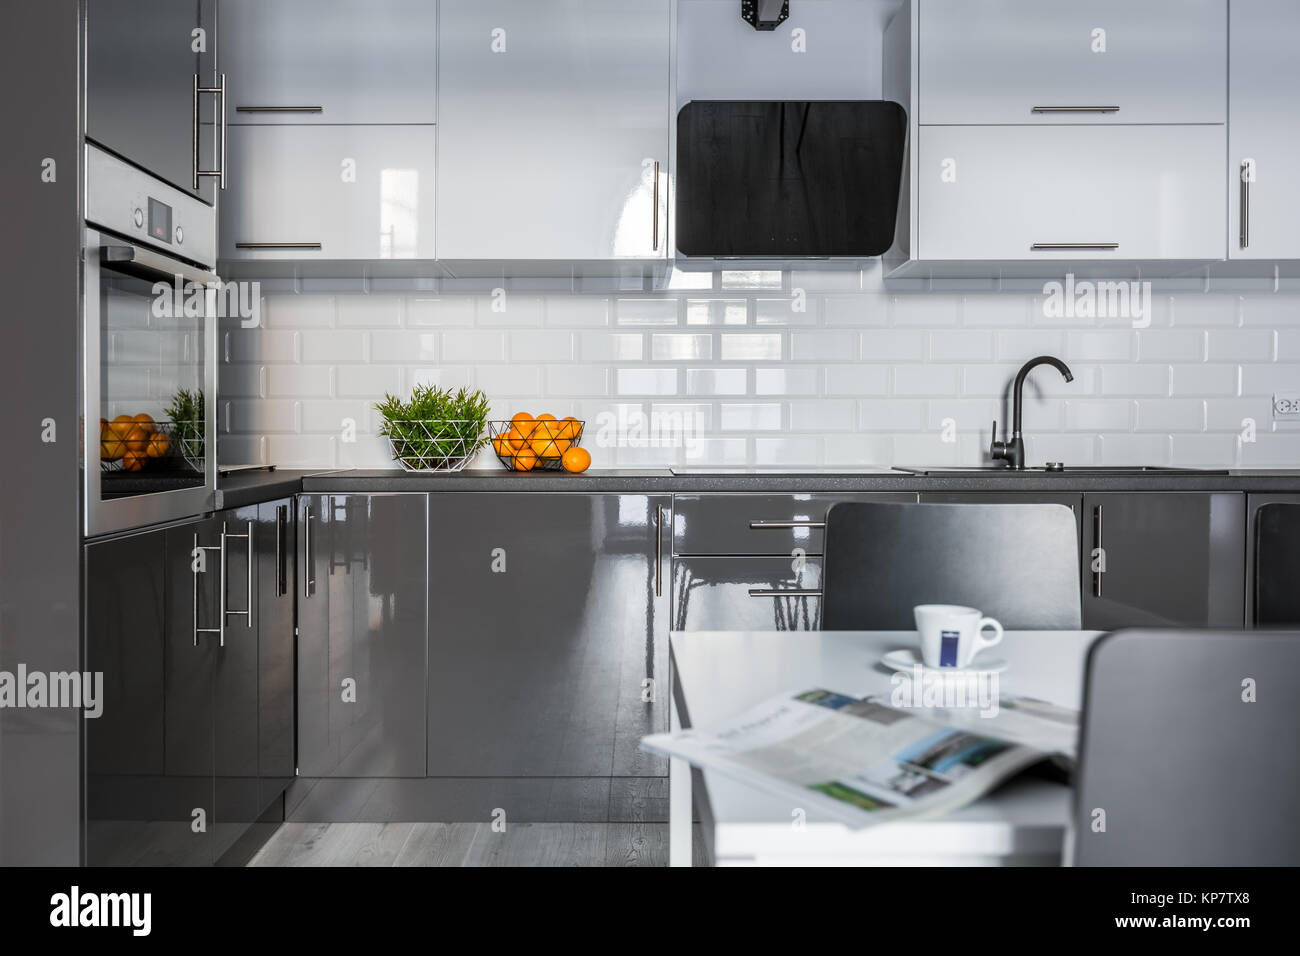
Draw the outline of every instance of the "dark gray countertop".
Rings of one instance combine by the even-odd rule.
[[[301,491],[303,478],[316,474],[317,470],[276,470],[271,471],[261,470],[238,471],[218,478],[218,492],[217,509],[232,508],[293,496]]]
[[[1065,492],[1117,491],[1203,491],[1300,492],[1300,470],[1234,470],[1226,474],[1152,472],[1121,475],[1075,472],[1059,476],[1040,473],[919,476],[898,472],[836,470],[814,471],[759,471],[675,474],[667,470],[591,470],[578,476],[556,471],[515,473],[495,469],[469,470],[445,474],[415,474],[396,469],[338,471],[308,475],[302,480],[304,492],[542,491],[655,493],[744,492],[957,491],[962,492],[1000,491]]]

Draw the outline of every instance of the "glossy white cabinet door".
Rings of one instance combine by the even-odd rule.
[[[437,6],[432,0],[222,0],[219,13],[219,64],[227,75],[228,122],[239,124],[272,123],[435,123]]]
[[[256,125],[229,127],[229,187],[223,196],[220,225],[222,258],[255,260],[434,259],[435,126],[366,126]],[[262,248],[244,248],[240,244],[256,244]]]
[[[666,256],[670,98],[670,6],[668,0],[443,0],[440,6],[439,171],[438,247],[442,260],[567,260],[654,259]]]
[[[1236,259],[1300,259],[1300,116],[1300,58],[1295,49],[1300,33],[1300,4],[1293,0],[1232,0],[1229,150],[1229,257]],[[1246,195],[1242,190],[1242,166],[1249,162],[1253,177]],[[1248,204],[1246,241],[1243,245],[1242,205]]]
[[[920,0],[919,35],[919,122],[923,124],[1221,123],[1225,120],[1227,63],[1227,0],[940,0]],[[1117,112],[1063,112],[1060,107],[1120,107]],[[1034,112],[1035,107],[1058,108],[1050,112]]]
[[[919,259],[934,260],[1139,259],[1223,259],[1225,254],[1226,207],[1223,198],[1225,127],[1217,125],[1186,126],[922,127],[919,134]],[[1033,249],[1035,244],[1118,244],[1116,248]]]

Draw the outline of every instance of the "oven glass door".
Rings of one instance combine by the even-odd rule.
[[[86,247],[85,358],[85,446],[87,534],[94,535],[200,514],[212,508],[214,487],[215,294],[202,281],[207,275],[191,266],[114,237],[90,233]]]

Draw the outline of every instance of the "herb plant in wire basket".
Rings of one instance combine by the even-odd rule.
[[[482,391],[440,389],[432,386],[417,385],[408,401],[386,394],[384,400],[375,406],[383,418],[379,433],[388,440],[393,458],[409,471],[456,471],[464,467],[483,444],[489,404]]]
[[[192,392],[182,388],[175,392],[166,410],[166,415],[171,424],[171,437],[178,447],[186,463],[196,470],[202,472],[205,466],[205,432],[206,418],[204,393],[200,388]]]

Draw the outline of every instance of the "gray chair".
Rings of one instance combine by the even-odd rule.
[[[1300,866],[1300,754],[1300,632],[1122,630],[1100,637],[1088,652],[1072,837],[1073,862],[1088,866]],[[1254,702],[1243,700],[1247,680],[1254,681]]]
[[[822,628],[826,630],[909,630],[914,628],[913,606],[934,603],[972,606],[999,620],[1008,629],[1078,630],[1081,625],[1081,587],[1077,525],[1071,508],[1055,504],[960,504],[836,503],[826,516],[823,580]]]

